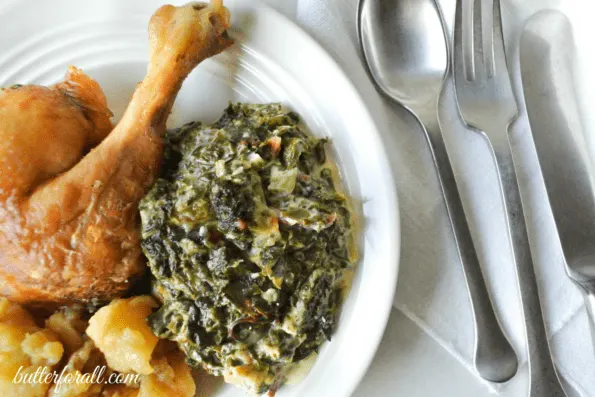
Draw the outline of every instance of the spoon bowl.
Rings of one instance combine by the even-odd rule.
[[[436,118],[436,106],[449,65],[448,47],[441,17],[432,1],[423,1],[407,0],[405,1],[360,1],[358,22],[362,49],[368,64],[369,72],[380,90],[386,95],[411,110],[425,126],[429,117]]]

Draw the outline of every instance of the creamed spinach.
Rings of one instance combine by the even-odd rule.
[[[287,111],[279,104],[256,105],[230,104],[220,119],[211,125],[196,122],[168,132],[163,173],[140,205],[142,221],[142,246],[154,278],[154,288],[164,305],[148,319],[156,335],[176,341],[187,356],[189,362],[255,393],[273,392],[281,384],[292,365],[312,355],[333,333],[342,296],[341,291],[355,258],[350,214],[345,196],[335,189],[332,169],[327,161],[324,139],[317,139],[305,132],[296,114]]]

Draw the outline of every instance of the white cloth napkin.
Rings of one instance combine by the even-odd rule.
[[[400,310],[472,371],[472,352],[474,340],[471,313],[461,268],[433,166],[421,131],[407,111],[379,98],[366,82],[367,76],[362,64],[355,28],[357,0],[265,0],[298,22],[304,29],[314,36],[341,65],[376,111],[385,111],[392,129],[384,133],[385,143],[390,149],[392,165],[398,189],[402,222],[402,251],[395,307]],[[525,112],[521,106],[521,116],[513,128],[514,153],[520,164],[519,175],[527,220],[544,312],[557,366],[564,378],[583,396],[595,396],[595,360],[587,318],[581,294],[565,275],[561,248],[557,238]],[[441,110],[444,133],[478,251],[500,320],[522,363],[526,362],[524,335],[516,281],[492,157],[483,138],[463,127],[455,107],[452,81],[448,80]],[[589,104],[595,95],[588,70],[594,70],[587,39],[595,36],[588,17],[587,3],[568,0],[503,0],[503,13],[508,55],[521,104],[522,96],[519,89],[518,38],[526,20],[539,9],[561,8],[573,22],[580,57],[579,94],[583,103]],[[506,385],[489,384],[490,394],[522,396],[527,381],[526,368],[524,364],[518,375]],[[441,5],[450,28],[453,24],[455,0],[442,0]],[[595,115],[585,114],[585,126],[595,137]]]

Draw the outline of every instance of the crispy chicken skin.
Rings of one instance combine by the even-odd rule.
[[[150,60],[146,77],[138,86],[121,121],[113,128],[104,94],[96,82],[76,68],[69,69],[64,82],[51,87],[31,86],[16,86],[0,91],[0,294],[14,301],[35,304],[106,300],[123,294],[143,272],[145,266],[140,252],[137,204],[152,184],[160,167],[166,121],[176,96],[186,76],[203,60],[220,52],[233,43],[226,33],[229,23],[229,13],[220,0],[212,0],[211,4],[191,3],[181,7],[163,6],[152,17],[149,26]]]

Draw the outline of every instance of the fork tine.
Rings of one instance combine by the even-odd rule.
[[[492,47],[492,52],[490,61],[493,72],[493,75],[498,74],[505,74],[507,79],[505,80],[509,81],[508,71],[504,43],[500,0],[493,0],[493,14]]]
[[[485,63],[484,55],[486,51],[484,50],[483,27],[482,18],[483,20],[482,0],[473,0],[473,6],[471,22],[471,29],[472,35],[471,39],[473,51],[472,57],[474,73],[474,80],[483,80],[485,73]]]
[[[467,65],[465,61],[465,56],[463,40],[463,0],[457,0],[456,3],[454,35],[453,56],[453,66],[452,71],[456,82],[457,79],[461,83],[466,80],[470,80],[470,76],[468,72],[470,68]]]
[[[454,64],[453,71],[455,80],[459,80],[462,85],[466,82],[471,82],[475,80],[474,50],[473,37],[472,31],[473,25],[472,21],[474,0],[456,0],[456,6],[454,39],[453,60]]]

